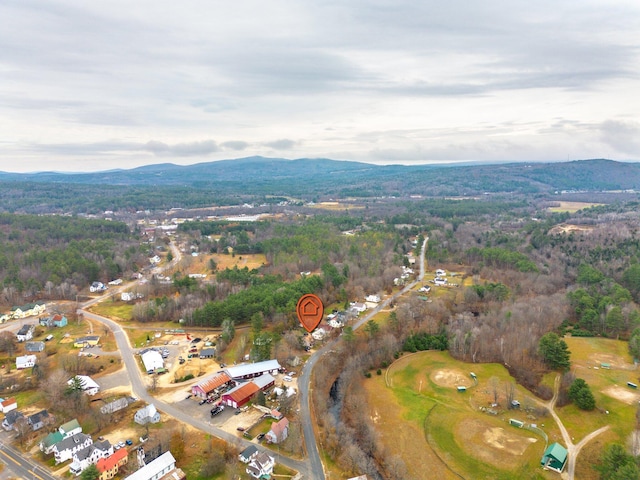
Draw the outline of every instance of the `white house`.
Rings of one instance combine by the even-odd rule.
[[[93,442],[90,436],[83,433],[78,433],[70,437],[64,439],[53,446],[53,451],[56,463],[57,464],[72,458],[75,453],[91,445]]]
[[[74,453],[72,457],[73,461],[70,467],[70,472],[77,476],[90,465],[95,464],[102,458],[106,458],[114,453],[113,447],[107,439],[90,445]]]
[[[374,303],[380,303],[381,299],[382,298],[378,295],[367,295],[365,298],[366,303],[367,302]]]
[[[107,288],[102,282],[94,281],[89,288],[90,292],[92,293],[105,291]]]
[[[82,432],[82,428],[79,423],[77,419],[74,419],[60,426],[58,429],[59,432],[65,439],[75,435]]]
[[[441,269],[437,269],[435,273],[436,273],[436,276],[446,276],[446,274],[445,270]]]
[[[33,325],[23,325],[17,333],[16,335],[18,343],[19,342],[25,342],[30,340],[33,338],[33,334],[35,326]]]
[[[249,464],[246,469],[246,472],[254,478],[269,478],[273,471],[275,464],[275,458],[269,455],[264,452],[260,452],[251,459]]]
[[[125,480],[158,480],[170,472],[175,469],[175,459],[169,450],[148,464],[144,466],[132,474],[125,478]]]
[[[36,363],[37,359],[36,355],[26,355],[24,356],[20,356],[16,357],[16,369],[24,369],[33,367]]]
[[[148,423],[156,423],[160,422],[160,414],[156,408],[153,404],[149,404],[145,407],[140,409],[135,413],[134,417],[134,421],[140,425],[144,425]]]
[[[81,388],[86,395],[91,396],[95,395],[100,389],[100,387],[91,377],[83,375],[77,375],[68,381],[68,385],[70,386],[74,383],[74,379],[78,379],[80,383]]]
[[[147,373],[151,374],[159,368],[164,368],[164,362],[161,353],[154,350],[149,350],[144,353],[141,356],[144,367]]]
[[[17,402],[15,398],[10,398],[6,399],[0,399],[0,411],[6,415],[9,411],[17,409]]]

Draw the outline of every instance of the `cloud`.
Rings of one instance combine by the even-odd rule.
[[[640,124],[636,122],[613,120],[607,120],[600,125],[601,137],[603,142],[611,146],[619,152],[640,158]]]
[[[249,147],[249,143],[242,141],[227,141],[220,144],[221,147],[228,150],[240,151],[244,150]]]
[[[263,145],[271,148],[275,150],[291,150],[299,143],[289,139],[280,139],[273,141],[269,142],[265,142]]]

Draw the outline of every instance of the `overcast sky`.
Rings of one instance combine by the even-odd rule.
[[[46,170],[69,171],[102,170],[168,162],[184,164],[257,155],[288,158],[321,157],[379,163],[424,163],[470,161],[551,161],[592,158],[640,161],[640,1],[618,1],[453,1],[353,0],[330,1],[98,0],[1,0],[0,11],[0,170],[18,172]]]

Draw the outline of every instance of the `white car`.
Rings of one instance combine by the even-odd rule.
[[[291,382],[292,381],[292,377],[288,376],[284,376],[283,380],[287,382]]]

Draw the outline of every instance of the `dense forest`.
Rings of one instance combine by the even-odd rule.
[[[3,291],[3,301],[10,305],[16,305],[28,299],[71,298],[93,281],[107,282],[121,276],[125,272],[136,271],[148,262],[145,253],[138,240],[125,223],[69,217],[0,214],[0,242],[4,248],[0,252],[0,281]]]

